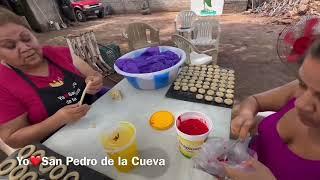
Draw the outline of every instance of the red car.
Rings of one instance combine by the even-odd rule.
[[[62,9],[64,13],[64,14],[68,14],[68,16],[70,19],[74,19],[70,12],[72,12],[72,9],[74,9],[74,13],[78,21],[85,22],[88,16],[96,15],[100,18],[102,18],[105,16],[104,7],[101,1],[102,0],[62,0]]]

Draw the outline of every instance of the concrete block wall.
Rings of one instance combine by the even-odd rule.
[[[151,11],[178,11],[190,9],[190,0],[149,0]],[[102,0],[105,5],[111,5],[112,8],[116,14],[129,13],[138,13],[141,8],[142,0]]]

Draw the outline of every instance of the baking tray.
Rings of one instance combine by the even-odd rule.
[[[111,178],[85,166],[76,166],[72,163],[70,163],[67,167],[67,171],[65,175],[69,173],[69,172],[76,171],[78,172],[80,176],[80,180],[112,180]],[[45,157],[53,156],[57,158],[62,160],[63,164],[66,164],[66,157],[59,154],[53,151],[45,146],[41,144],[32,144],[36,146],[36,150],[44,150],[46,153]],[[31,171],[38,173],[39,177],[39,179],[42,179],[49,180],[49,173],[43,174],[39,173],[38,168],[39,167],[35,167],[31,164],[29,164],[28,167],[28,172]],[[16,159],[18,154],[19,150],[17,150],[5,159]],[[8,179],[8,175],[6,176],[0,176],[0,180],[6,180]]]

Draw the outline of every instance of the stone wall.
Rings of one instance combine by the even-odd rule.
[[[226,13],[237,13],[246,11],[247,9],[248,4],[248,0],[225,0],[224,5],[223,13],[225,14]]]
[[[151,11],[178,11],[190,9],[190,0],[149,0]],[[139,12],[139,10],[143,1],[141,0],[102,0],[105,5],[111,5],[111,6],[116,14],[127,13],[135,13]]]

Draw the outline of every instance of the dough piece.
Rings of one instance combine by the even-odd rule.
[[[202,84],[206,85],[210,85],[210,82],[207,81]]]
[[[182,86],[182,91],[188,91],[189,87],[188,89],[188,86]]]
[[[215,72],[220,72],[220,69],[215,69]]]
[[[54,167],[53,165],[49,165],[45,166],[41,163],[39,166],[39,171],[41,174],[45,174],[52,170]],[[50,160],[55,159],[57,159],[53,156],[49,156],[51,157],[48,157],[48,161],[50,162]]]
[[[227,76],[227,73],[220,73],[221,76]]]
[[[206,90],[210,88],[208,85],[204,85],[202,86],[204,90],[205,88]]]
[[[214,73],[212,71],[208,71],[207,73],[207,77],[209,75],[211,75]]]
[[[181,80],[180,81],[184,78],[184,75],[180,74],[177,78]]]
[[[208,90],[207,93],[208,95],[212,96],[216,93],[212,90]]]
[[[208,73],[207,78],[210,78],[212,81],[213,75],[209,74]]]
[[[24,165],[19,165],[13,169],[9,174],[9,179],[12,180],[17,180],[21,178],[22,176],[26,174],[28,170],[28,166]]]
[[[210,72],[214,71],[214,68],[210,68],[212,67],[208,68],[208,71],[212,71]]]
[[[215,82],[212,82],[210,86],[218,87],[217,86],[219,85]]]
[[[193,72],[199,74],[200,74],[200,71],[196,70],[196,71]]]
[[[4,160],[0,165],[0,176],[4,176],[10,173],[18,164],[17,160],[15,159],[6,159],[8,160]]]
[[[188,87],[194,87],[196,85],[194,83],[190,83],[189,82]]]
[[[198,90],[198,93],[203,94],[205,94],[206,90],[205,92],[205,89],[202,89],[202,88]]]
[[[229,77],[228,80],[230,81],[234,81],[236,79],[233,77]]]
[[[189,80],[189,83],[193,83],[197,82],[193,79]]]
[[[196,99],[200,99],[199,100],[203,99],[203,95],[201,94],[197,94],[196,97]]]
[[[190,72],[189,72],[185,75],[189,76],[193,76],[193,71],[192,73]]]
[[[200,70],[202,68],[198,67],[193,68],[196,70]]]
[[[20,157],[22,159],[28,158],[35,152],[36,148],[36,146],[32,145],[28,145],[24,147],[18,152],[18,157]]]
[[[206,66],[209,68],[212,68],[214,66],[211,64]]]
[[[197,88],[195,87],[190,87],[189,91],[192,92],[197,92]]]
[[[216,91],[218,88],[215,86],[211,86],[210,89]]]
[[[183,86],[187,86],[187,83],[184,82],[179,85]]]
[[[178,89],[179,91],[181,87],[179,86],[174,86],[174,90],[178,91]]]
[[[226,92],[229,94],[233,94],[234,92],[235,91],[231,89],[227,89]]]
[[[219,79],[220,77],[220,75],[214,75],[215,80],[216,79]]]
[[[80,178],[80,176],[78,172],[74,171],[70,172],[62,179],[64,180],[68,180],[72,179],[75,180],[79,180]]]
[[[193,76],[198,76],[199,78],[200,74],[201,73],[194,73]]]
[[[232,94],[226,94],[225,97],[229,99],[233,99],[234,97],[234,95]]]
[[[110,94],[113,100],[118,100],[116,101],[122,100],[122,94],[120,90],[113,90]]]
[[[207,71],[207,69],[208,68],[204,67],[203,66],[202,71]]]
[[[180,82],[174,82],[175,87],[176,86],[179,86],[180,84]]]
[[[192,75],[191,80],[197,80],[199,78],[197,76],[193,76]]]
[[[227,84],[232,85],[236,84],[233,82],[235,81],[228,81]]]
[[[201,80],[196,81],[197,84],[202,84],[204,82]]]
[[[216,96],[221,97],[225,96],[224,95],[224,93],[222,92],[216,92]]]
[[[219,65],[215,65],[212,67],[216,68],[219,68]]]
[[[185,79],[189,80],[190,78],[191,80],[190,76],[185,76]]]
[[[186,79],[182,79],[182,82],[187,83],[189,81]]]
[[[206,78],[204,79],[209,82],[213,79],[210,78]]]
[[[207,67],[207,65],[203,65],[205,64],[201,65],[202,69],[204,67]]]
[[[220,72],[215,72],[212,74],[216,75],[220,75]]]
[[[205,100],[208,101],[213,101],[213,96],[205,96]]]
[[[28,172],[22,176],[19,180],[38,180],[38,174],[35,172],[29,171],[31,172]]]
[[[221,69],[221,72],[226,73],[229,71],[225,69]]]
[[[225,99],[224,102],[224,103],[228,105],[232,105],[233,104],[233,100],[229,99]]]
[[[225,92],[227,90],[224,88],[219,88],[218,90],[221,92]]]
[[[189,70],[193,70],[194,68],[194,66],[190,66],[190,64],[188,68]]]
[[[234,77],[236,75],[228,73],[229,78],[230,77]]]
[[[205,73],[201,73],[200,76],[201,77],[206,77],[206,74]]]
[[[220,82],[219,80],[220,84],[226,84],[228,82],[225,80],[220,80]]]
[[[225,88],[227,86],[224,84],[219,84],[220,89],[221,88]]]
[[[234,85],[227,85],[227,88],[230,89],[234,89]]]
[[[214,101],[215,99],[215,102],[220,103],[224,102],[222,101],[224,100],[220,97],[215,97]]]
[[[31,155],[34,156],[40,156],[41,158],[45,156],[45,154],[46,154],[44,150],[39,150],[35,152]]]
[[[195,87],[198,88],[202,88],[202,85],[200,84],[196,84]]]
[[[232,74],[236,71],[233,70],[229,70],[228,73]]]
[[[216,83],[220,81],[217,79],[212,79],[212,82],[216,82]]]
[[[228,76],[221,76],[221,80],[227,80],[228,78]]]
[[[61,165],[59,165],[55,167],[50,171],[49,178],[52,179],[59,179],[61,178],[66,174],[67,170],[67,166],[63,164]],[[60,173],[55,173],[59,170],[60,170],[61,169]]]
[[[188,68],[189,67],[185,66],[181,69],[184,70],[188,70]]]
[[[203,77],[199,77],[198,79],[203,81],[205,78]]]

